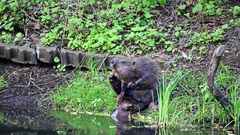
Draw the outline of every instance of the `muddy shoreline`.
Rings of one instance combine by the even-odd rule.
[[[29,65],[17,64],[0,58],[0,74],[3,75],[7,83],[5,87],[1,89],[0,94],[0,104],[4,106],[14,106],[20,108],[48,108],[55,107],[51,99],[47,98],[52,91],[58,86],[64,82],[72,78],[73,76],[70,69],[66,72],[62,73],[56,71],[53,67],[53,65],[40,64],[36,66],[34,65]]]

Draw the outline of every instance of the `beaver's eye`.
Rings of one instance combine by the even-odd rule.
[[[135,65],[136,64],[135,60],[133,63],[132,61],[132,65]]]

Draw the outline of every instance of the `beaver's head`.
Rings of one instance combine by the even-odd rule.
[[[122,80],[129,81],[133,80],[137,76],[137,72],[138,68],[137,69],[137,64],[134,59],[128,58],[114,58],[110,63],[110,68],[111,66],[114,75],[118,77],[118,78]]]

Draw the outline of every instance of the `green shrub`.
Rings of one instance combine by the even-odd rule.
[[[198,0],[198,3],[193,7],[192,12],[195,13],[201,13],[205,16],[213,16],[218,15],[218,16],[222,15],[222,11],[221,6],[222,1],[220,0],[221,1],[209,0]]]
[[[240,6],[235,6],[232,8],[232,12],[234,16],[239,16],[240,14]]]

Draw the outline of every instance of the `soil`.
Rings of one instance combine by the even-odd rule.
[[[72,78],[73,76],[72,72],[70,70],[66,72],[62,73],[57,72],[53,67],[53,65],[45,65],[41,64],[37,66],[29,65],[21,65],[6,61],[7,60],[0,59],[0,75],[4,75],[5,80],[7,81],[7,85],[0,91],[0,105],[7,106],[13,106],[17,107],[26,108],[31,107],[29,108],[47,107],[51,107],[55,106],[52,103],[51,99],[47,98],[52,91],[60,84]]]

